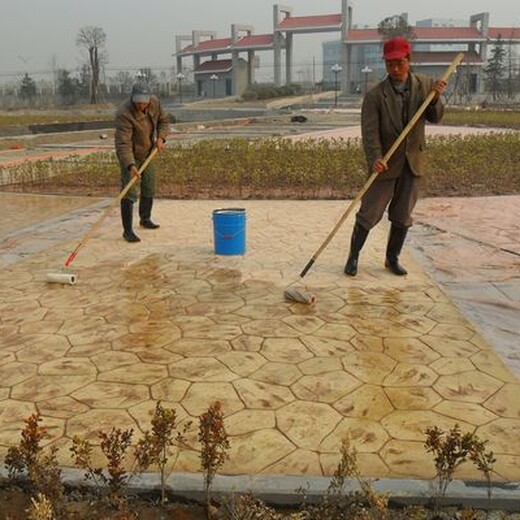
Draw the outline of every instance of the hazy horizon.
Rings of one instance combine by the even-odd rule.
[[[33,76],[60,68],[74,71],[85,62],[85,57],[75,43],[78,32],[84,26],[97,26],[105,31],[107,39],[105,48],[108,56],[107,73],[111,76],[119,70],[135,70],[142,67],[149,67],[155,70],[171,71],[175,64],[175,35],[191,34],[193,29],[217,31],[218,37],[229,37],[231,23],[253,25],[256,34],[272,33],[272,5],[278,2],[263,0],[218,0],[218,10],[213,9],[216,3],[208,0],[191,0],[187,2],[167,0],[150,0],[144,3],[133,0],[46,0],[40,3],[35,0],[0,1],[3,14],[0,35],[0,79],[2,83],[16,81],[26,72]],[[384,17],[407,12],[410,24],[415,25],[416,21],[429,18],[449,18],[469,22],[470,15],[482,12],[490,12],[490,25],[501,27],[520,26],[520,6],[514,12],[505,0],[498,0],[492,4],[482,0],[438,0],[434,3],[418,3],[413,0],[397,0],[383,7],[375,0],[367,0],[353,3],[353,23],[358,26],[376,26]],[[308,67],[312,61],[321,62],[321,42],[338,39],[339,33],[322,33],[311,35],[295,35],[294,67]],[[294,16],[341,13],[341,0],[285,0],[280,4],[292,7]],[[265,68],[272,62],[272,52],[259,52],[261,66]]]

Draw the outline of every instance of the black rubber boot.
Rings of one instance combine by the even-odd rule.
[[[133,202],[129,199],[122,199],[120,204],[121,208],[121,215],[123,227],[123,238],[128,242],[140,242],[140,238],[133,232]]]
[[[403,228],[392,225],[390,231],[386,254],[385,267],[391,271],[394,274],[398,276],[402,276],[407,274],[407,270],[399,263],[398,259],[408,231],[408,228]]]
[[[349,276],[356,276],[358,268],[358,262],[359,254],[365,242],[368,235],[369,231],[364,228],[360,224],[356,223],[353,230],[351,240],[350,250],[348,258],[344,269],[344,273]]]
[[[154,223],[151,219],[151,213],[153,202],[153,198],[147,198],[141,197],[139,203],[140,226],[149,229],[156,229],[160,227],[159,225]]]

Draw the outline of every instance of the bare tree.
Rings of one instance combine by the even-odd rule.
[[[400,15],[392,15],[382,20],[378,25],[378,32],[385,41],[396,37],[403,37],[411,40],[415,38],[413,27],[408,24],[406,13]]]
[[[126,93],[130,93],[133,84],[135,83],[134,74],[128,71],[119,71],[113,79],[114,85],[116,87],[120,94]]]
[[[96,104],[99,100],[99,83],[101,66],[106,60],[106,56],[103,49],[106,41],[106,34],[102,28],[91,26],[87,26],[80,29],[77,36],[76,41],[77,46],[86,49],[88,53],[89,64],[90,68],[90,104]]]

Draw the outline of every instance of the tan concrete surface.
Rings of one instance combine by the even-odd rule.
[[[157,201],[155,215],[162,227],[156,231],[138,230],[143,242],[129,245],[123,241],[117,211],[80,252],[70,269],[80,277],[75,285],[47,284],[45,274],[58,271],[100,212],[100,205],[84,209],[64,206],[63,218],[43,211],[38,225],[29,214],[23,223],[25,195],[2,195],[17,216],[11,229],[4,224],[0,255],[0,458],[16,442],[25,417],[39,409],[64,466],[70,466],[70,440],[76,433],[97,442],[95,431],[112,427],[134,428],[137,436],[147,428],[157,399],[176,409],[181,420],[196,419],[216,398],[223,402],[232,451],[222,473],[331,475],[338,461],[341,438],[348,434],[358,452],[362,475],[376,477],[431,477],[434,473],[433,459],[423,449],[425,427],[436,425],[447,430],[458,423],[464,431],[476,431],[496,454],[497,479],[520,481],[520,382],[479,328],[464,316],[448,293],[434,281],[407,247],[402,260],[411,273],[405,278],[395,277],[382,268],[387,229],[382,224],[372,233],[362,255],[359,275],[351,280],[342,273],[352,223],[347,223],[305,278],[306,288],[318,296],[315,307],[284,302],[283,291],[297,276],[346,208],[342,201]],[[247,250],[244,256],[216,256],[213,251],[211,211],[220,207],[246,207],[247,216]],[[182,452],[176,470],[199,470],[195,429],[190,433],[192,449]],[[457,477],[479,477],[470,465],[462,467]],[[423,220],[428,218],[427,206],[421,206]],[[497,200],[497,212],[507,213]]]

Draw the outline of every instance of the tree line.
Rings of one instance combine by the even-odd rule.
[[[133,83],[137,80],[145,82],[160,94],[169,95],[170,85],[166,77],[160,78],[149,68],[142,68],[133,74],[127,71],[119,71],[109,82],[100,80],[108,59],[106,48],[106,34],[101,27],[87,26],[80,29],[76,38],[76,45],[85,53],[86,61],[76,73],[61,68],[56,72],[54,80],[54,94],[58,95],[62,104],[69,105],[84,102],[96,104],[114,94],[113,90],[122,95],[128,93]],[[500,35],[490,50],[488,59],[483,68],[483,78],[485,90],[495,102],[505,99],[513,101],[520,92],[520,67],[517,53],[513,42],[505,40]],[[384,40],[400,35],[414,40],[413,26],[409,26],[405,15],[393,15],[382,20],[378,26],[378,31]],[[30,104],[38,95],[37,82],[26,72],[21,79],[16,93],[25,102]],[[456,78],[456,84],[453,90],[455,102],[458,95],[461,101],[469,91],[469,74],[466,78],[461,75]]]
[[[520,65],[518,56],[512,41],[504,40],[500,34],[491,49],[487,61],[483,68],[483,77],[485,90],[492,98],[494,102],[504,99],[513,100],[520,91]],[[396,37],[404,37],[410,40],[415,39],[414,28],[408,24],[406,15],[393,15],[382,20],[378,25],[378,32],[384,40]],[[462,99],[469,89],[469,78],[461,75],[456,78],[454,95]],[[466,70],[470,71],[469,65]]]

